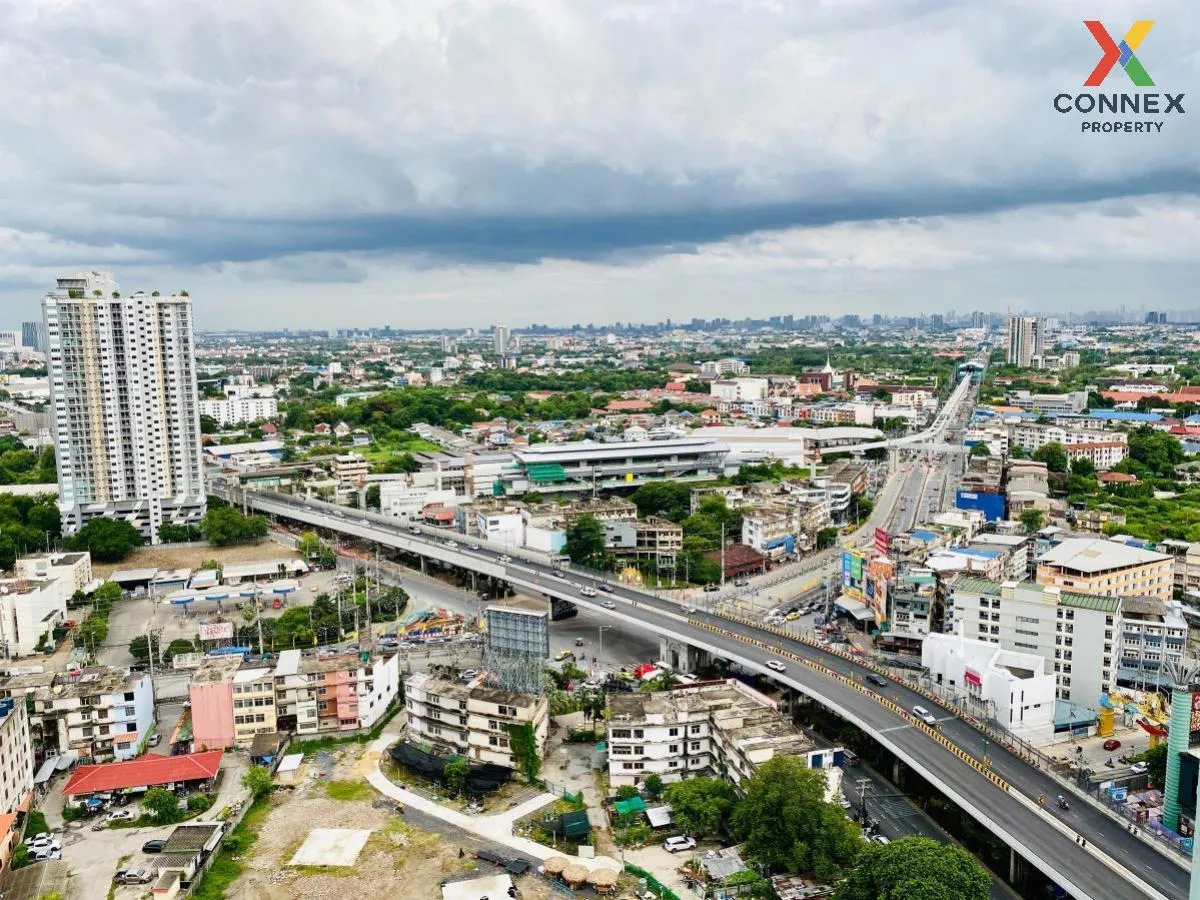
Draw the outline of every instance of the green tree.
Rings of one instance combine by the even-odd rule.
[[[731,785],[719,778],[703,777],[693,777],[669,784],[664,791],[664,799],[672,807],[675,824],[685,833],[695,836],[713,835],[723,833],[727,830],[730,815],[736,803],[737,795]]]
[[[992,454],[986,443],[979,442],[972,445],[970,449],[970,457],[988,457]]]
[[[791,756],[777,756],[766,763],[744,783],[744,797],[733,813],[730,824],[733,837],[745,842],[745,853],[753,859],[780,871],[810,873],[818,880],[827,883],[837,878],[844,868],[853,862],[862,842],[857,829],[845,816],[841,808],[825,801],[826,778],[823,771],[809,768],[803,761]]]
[[[380,497],[381,489],[379,484],[372,484],[367,487],[365,494],[365,508],[376,510],[380,510]]]
[[[447,791],[453,796],[460,794],[466,786],[469,770],[469,764],[465,757],[455,755],[449,758],[445,764],[442,774]]]
[[[538,751],[536,735],[531,723],[507,724],[505,730],[509,737],[510,749],[518,767],[524,776],[527,783],[532,784],[536,782],[541,769],[542,760]]]
[[[1045,519],[1045,515],[1041,510],[1033,509],[1027,509],[1020,514],[1019,519],[1027,533],[1035,533],[1043,527]]]
[[[235,508],[228,506],[214,508],[210,506],[205,515],[203,522],[203,528],[209,542],[217,547],[261,539],[266,536],[268,528],[265,518],[261,516],[245,516]]]
[[[145,635],[138,635],[131,640],[128,649],[130,654],[140,663],[146,664],[150,658],[151,650],[151,640]],[[159,660],[160,642],[155,634],[152,645],[154,650],[156,664]]]
[[[647,796],[655,800],[662,796],[664,789],[664,784],[662,778],[656,773],[652,773],[644,779],[644,788]]]
[[[839,533],[838,529],[834,527],[819,530],[816,537],[816,545],[818,550],[825,549],[833,546],[837,541]]]
[[[573,563],[597,569],[606,569],[611,567],[610,554],[606,552],[603,526],[593,515],[582,515],[570,522],[566,529],[566,552]]]
[[[834,900],[988,900],[990,887],[990,876],[965,849],[952,844],[943,844],[925,837],[906,837],[882,846],[872,845],[864,849],[859,855],[853,871],[838,887]]]
[[[250,793],[253,799],[257,800],[271,793],[274,787],[274,780],[269,770],[263,766],[253,765],[244,772],[240,782]]]
[[[1129,457],[1160,477],[1169,477],[1173,475],[1174,468],[1185,460],[1186,456],[1179,440],[1169,434],[1143,426],[1129,436]]]
[[[1153,785],[1160,786],[1165,785],[1167,754],[1167,744],[1164,742],[1155,747],[1147,750],[1133,757],[1134,761],[1142,761],[1147,763],[1147,775],[1149,780]]]
[[[626,801],[639,796],[639,792],[637,788],[631,785],[623,785],[617,788],[615,796],[617,801]]]
[[[300,535],[297,546],[300,553],[305,559],[311,559],[315,558],[319,555],[322,548],[322,542],[317,534],[312,531],[306,531]]]
[[[1095,475],[1096,471],[1096,467],[1092,461],[1085,457],[1079,457],[1072,461],[1070,467],[1070,472],[1072,476],[1078,476],[1088,478]]]
[[[183,816],[178,799],[172,791],[160,788],[151,788],[143,794],[142,806],[146,813],[155,824],[162,825],[170,824],[179,821]]]
[[[67,541],[68,548],[75,551],[90,551],[94,561],[107,562],[118,562],[124,559],[137,547],[144,543],[140,533],[130,522],[100,517],[90,520]]]
[[[1052,441],[1043,445],[1033,452],[1032,460],[1045,463],[1050,472],[1067,472],[1068,458],[1065,449],[1061,443]]]
[[[644,518],[648,516],[660,516],[679,523],[690,514],[691,489],[687,484],[665,481],[652,481],[639,487],[629,498],[637,507],[639,516]]]

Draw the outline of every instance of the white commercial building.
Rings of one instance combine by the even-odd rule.
[[[538,752],[543,753],[549,726],[548,701],[544,695],[519,693],[484,686],[480,675],[469,684],[433,678],[426,673],[416,673],[405,679],[405,705],[409,735],[443,750],[464,756],[474,762],[495,764],[516,770],[517,762],[512,752],[507,725],[532,725]]]
[[[1116,684],[1120,598],[1073,593],[1032,583],[998,583],[962,576],[954,582],[946,613],[946,631],[960,633],[964,638],[989,642],[1003,649],[1040,656],[1057,679],[1057,697],[1096,710],[1101,694],[1111,692]]]
[[[380,481],[380,510],[382,514],[405,519],[417,518],[424,508],[431,505],[440,505],[452,508],[465,499],[453,489],[439,489],[436,485],[436,479],[428,472],[418,472],[400,479]]]
[[[0,654],[7,657],[32,655],[44,636],[49,636],[55,626],[65,623],[67,609],[66,602],[71,593],[59,579],[29,581],[23,580],[0,580]]]
[[[1040,361],[1044,353],[1044,328],[1042,320],[1036,317],[1015,316],[1008,319],[1008,340],[1007,361],[1009,365],[1027,368],[1040,365]]]
[[[110,272],[85,272],[58,279],[57,288],[43,297],[43,309],[59,480],[59,506],[65,533],[73,533],[92,517],[103,516],[130,521],[152,542],[157,542],[161,524],[198,524],[205,512],[206,496],[201,455],[191,302],[185,294],[161,297],[140,292],[123,298]]]
[[[728,380],[715,380],[710,385],[710,395],[720,401],[758,401],[766,399],[768,392],[769,384],[768,379],[760,377],[739,377]]]
[[[1010,731],[1035,744],[1047,744],[1053,740],[1056,696],[1056,680],[1054,675],[1045,671],[1045,660],[1038,654],[999,649],[993,642],[965,638],[960,624],[960,634],[931,634],[923,640],[921,662],[935,681],[979,702],[990,705],[989,714]]]
[[[28,712],[25,704],[18,698],[8,697],[0,700],[0,813],[13,813],[22,808],[32,789],[34,776],[33,755]]]
[[[211,417],[221,426],[273,419],[278,415],[278,401],[273,397],[242,397],[219,400],[213,399],[200,400],[200,415]]]
[[[25,555],[16,561],[15,572],[19,579],[34,581],[45,581],[57,579],[68,597],[78,590],[85,590],[93,579],[90,552],[56,552]]]
[[[650,693],[611,694],[609,698],[611,712],[608,728],[609,787],[638,786],[652,773],[669,783],[697,774],[720,775],[737,784],[754,773],[756,769],[777,755],[797,756],[814,768],[826,768],[837,763],[841,750],[819,748],[780,713],[776,702],[739,681],[732,679]]]

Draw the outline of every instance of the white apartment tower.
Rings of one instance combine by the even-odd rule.
[[[498,325],[493,327],[493,335],[494,353],[498,356],[504,356],[509,352],[510,346],[510,331],[508,327]]]
[[[142,293],[122,297],[112,273],[92,271],[59,278],[56,289],[45,296],[42,303],[59,480],[59,507],[65,533],[75,532],[91,518],[105,516],[127,520],[156,544],[160,525],[198,523],[205,511],[206,496],[201,457],[191,300],[184,294],[165,297]]]
[[[1044,351],[1044,323],[1039,317],[1013,316],[1008,319],[1008,346],[1007,361],[1009,365],[1024,367],[1040,366]]]

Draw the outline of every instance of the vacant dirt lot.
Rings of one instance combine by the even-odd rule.
[[[96,577],[102,578],[119,569],[157,568],[162,569],[198,568],[201,560],[214,559],[223,564],[299,557],[297,552],[273,541],[265,540],[258,544],[227,547],[199,547],[195,548],[162,546],[140,548],[119,564],[94,563],[93,568]]]
[[[276,805],[266,819],[241,875],[227,893],[234,900],[287,900],[301,897],[316,900],[343,900],[354,897],[399,897],[428,900],[440,897],[440,882],[473,869],[475,864],[470,850],[460,859],[459,845],[439,835],[417,829],[396,814],[372,805],[377,796],[361,777],[361,747],[351,745],[345,749],[319,754],[307,761],[293,793],[276,795]],[[313,827],[332,828],[370,828],[374,831],[353,867],[330,869],[286,865]],[[549,900],[553,890],[535,878],[526,877],[518,880],[524,900]]]

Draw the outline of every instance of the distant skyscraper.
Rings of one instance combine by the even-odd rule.
[[[74,532],[90,519],[101,515],[128,520],[154,543],[162,524],[196,524],[204,516],[206,497],[201,457],[191,302],[187,296],[157,297],[140,292],[123,298],[110,272],[84,272],[57,280],[57,289],[45,295],[42,304],[59,479],[59,506],[65,532]]]
[[[457,354],[457,344],[455,338],[451,335],[442,335],[440,339],[441,348],[443,352],[452,355]]]
[[[1008,347],[1007,360],[1008,364],[1023,367],[1032,367],[1044,354],[1044,338],[1042,321],[1036,317],[1013,316],[1008,319]]]
[[[509,348],[510,330],[504,326],[494,326],[493,331],[494,353],[498,356],[504,356]]]
[[[22,345],[28,348],[40,351],[45,349],[45,343],[43,331],[43,326],[41,322],[24,322],[22,325]]]

